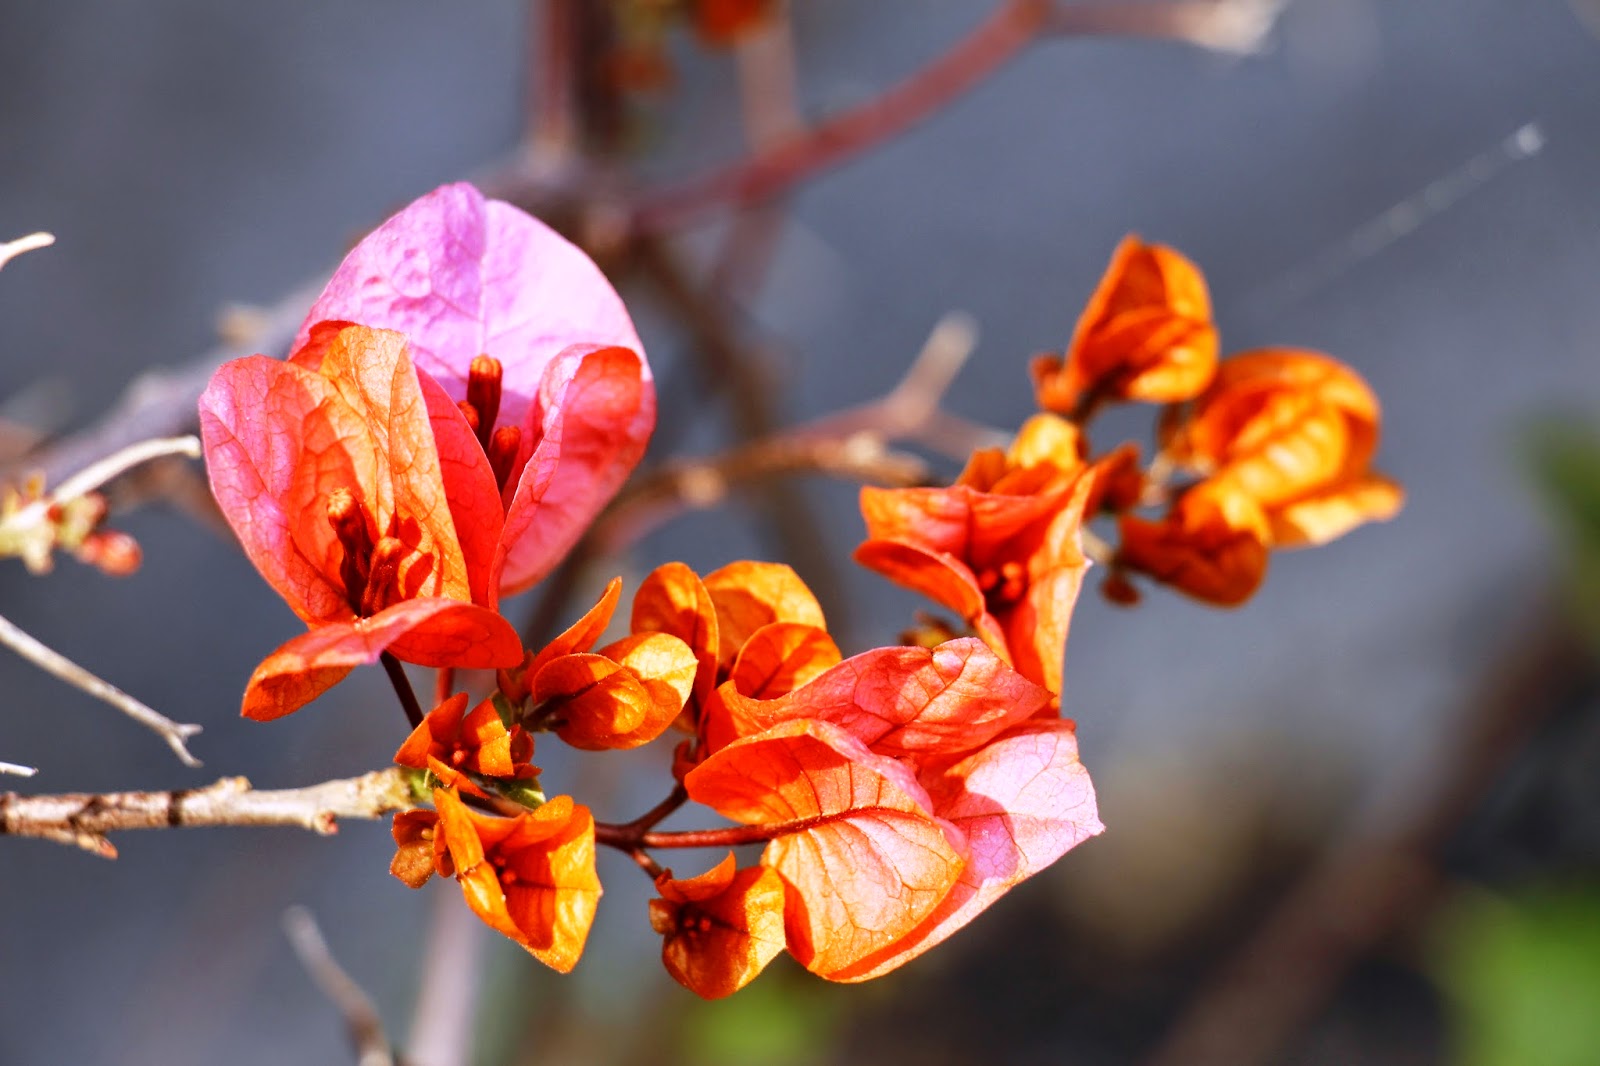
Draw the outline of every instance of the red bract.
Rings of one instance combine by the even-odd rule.
[[[213,493],[252,562],[312,630],[269,655],[252,677],[244,697],[243,714],[266,720],[294,711],[336,683],[357,665],[374,662],[385,651],[418,665],[486,668],[513,665],[522,655],[516,631],[494,611],[494,596],[483,569],[489,560],[464,554],[446,492],[427,407],[402,336],[391,332],[351,326],[326,339],[316,370],[255,355],[220,367],[200,400],[200,421]]]
[[[497,536],[490,575],[503,593],[525,589],[549,572],[608,501],[640,458],[654,424],[655,400],[648,362],[621,300],[591,259],[553,230],[509,204],[487,200],[469,184],[444,186],[416,201],[370,234],[344,260],[309,314],[295,343],[295,362],[316,361],[320,323],[351,322],[400,331],[411,343],[444,464],[452,514],[492,525]],[[481,506],[484,485],[500,491],[499,514]]]

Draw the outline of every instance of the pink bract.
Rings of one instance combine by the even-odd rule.
[[[466,400],[470,364],[477,355],[491,355],[504,368],[498,425],[520,428],[521,442],[501,497],[505,518],[491,570],[501,593],[520,591],[548,574],[618,489],[642,455],[656,419],[654,388],[641,343],[619,296],[587,254],[538,220],[507,203],[487,199],[470,184],[443,186],[412,203],[362,240],[342,262],[303,323],[290,360],[310,366],[319,360],[316,326],[325,322],[351,322],[405,333],[426,392],[447,480],[492,478],[487,457],[475,444],[465,418],[433,400],[429,377],[452,402]],[[451,500],[477,498],[477,492],[450,491]]]

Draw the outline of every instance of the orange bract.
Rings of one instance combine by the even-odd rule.
[[[1039,407],[1063,414],[1079,413],[1100,400],[1166,403],[1191,398],[1206,387],[1216,369],[1218,339],[1203,276],[1195,265],[1170,247],[1147,244],[1131,235],[1120,243],[1106,272],[1078,322],[1065,359],[1042,355],[1031,365]]]
[[[595,750],[636,747],[656,738],[675,720],[689,699],[698,665],[693,652],[684,642],[668,634],[650,633],[622,639],[595,654],[575,653],[561,656],[544,665],[533,678],[532,696],[557,723],[556,734],[576,748]]]
[[[1204,483],[1186,492],[1163,521],[1151,521],[1127,515],[1120,520],[1121,544],[1116,558],[1119,565],[1143,572],[1198,599],[1224,606],[1240,605],[1254,593],[1266,574],[1270,533],[1266,517],[1252,497],[1228,487]]]
[[[467,695],[460,692],[435,708],[404,742],[393,760],[399,765],[431,771],[444,787],[453,787],[478,796],[485,795],[465,774],[507,779],[530,778],[538,771],[530,763],[534,747],[532,738],[518,725],[506,728],[492,699],[482,701],[470,714],[466,713]]]
[[[933,817],[927,795],[903,763],[874,753],[844,729],[827,722],[799,719],[729,744],[686,775],[684,782],[691,798],[740,823],[789,827],[766,846],[762,863],[779,871],[790,889],[786,918],[788,949],[804,966],[823,976],[831,976],[890,946],[931,914],[955,883],[965,865],[965,838]]]
[[[392,874],[411,888],[421,888],[436,871],[442,876],[450,876],[453,872],[442,839],[437,832],[438,816],[436,812],[424,810],[410,810],[396,813],[392,823],[392,834],[398,848],[390,868]]]
[[[1399,486],[1369,470],[1377,446],[1380,414],[1377,399],[1363,380],[1342,363],[1319,353],[1289,349],[1262,349],[1225,359],[1213,385],[1187,409],[1173,409],[1165,420],[1165,453],[1171,460],[1206,477],[1209,482],[1249,495],[1263,507],[1270,523],[1269,540],[1275,547],[1321,544],[1366,521],[1391,518],[1404,498]]]
[[[869,537],[856,551],[856,561],[958,613],[973,630],[1026,676],[1058,694],[1062,688],[1061,660],[1074,604],[1088,563],[1081,550],[1081,529],[1085,507],[1098,477],[1085,472],[1077,429],[1053,415],[1039,415],[1024,425],[1008,452],[984,451],[975,454],[957,483],[948,489],[862,489],[861,506]]]
[[[513,818],[494,817],[469,809],[451,790],[435,789],[433,796],[438,815],[437,832],[442,833],[452,869],[472,910],[489,925],[520,944],[543,963],[563,973],[571,970],[580,957],[602,889],[595,872],[594,822],[587,808],[573,803],[569,796],[555,797],[537,809]]]
[[[664,937],[662,959],[667,971],[681,984],[708,1000],[731,995],[750,981],[785,948],[784,908],[785,890],[782,878],[772,869],[760,866],[738,870],[732,852],[717,867],[696,877],[675,881],[668,872],[655,881],[661,898],[649,901],[651,926]]]

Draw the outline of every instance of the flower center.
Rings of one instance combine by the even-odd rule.
[[[1027,578],[1025,566],[1020,561],[1009,561],[1001,564],[983,569],[976,574],[977,581],[985,596],[986,603],[991,612],[1010,605],[1021,599],[1027,588]]]
[[[349,489],[341,487],[329,493],[326,504],[328,519],[344,551],[339,571],[348,603],[358,617],[369,617],[402,600],[415,597],[433,569],[434,559],[431,553],[420,552],[392,534],[399,528],[398,520],[391,521],[392,532],[373,541],[370,517],[365,507]]]
[[[470,365],[467,386],[467,399],[457,404],[488,458],[498,488],[503,492],[510,477],[521,443],[521,429],[516,426],[496,426],[501,403],[503,368],[499,361],[487,355],[478,355]]]

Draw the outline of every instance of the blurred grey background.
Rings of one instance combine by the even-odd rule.
[[[1087,589],[1068,650],[1066,695],[1111,833],[1060,864],[1111,854],[1122,826],[1193,841],[1194,826],[1170,812],[1198,806],[1209,824],[1245,818],[1254,792],[1215,790],[1202,767],[1225,766],[1324,819],[1383,818],[1386,804],[1426,771],[1486,656],[1508,636],[1548,575],[1548,537],[1513,454],[1519,424],[1550,409],[1600,413],[1600,44],[1559,0],[1295,0],[1260,55],[1236,58],[1143,41],[1049,41],[903,139],[824,175],[800,192],[751,328],[776,355],[784,415],[800,419],[875,397],[893,384],[941,313],[969,310],[984,332],[948,404],[974,420],[1013,427],[1031,408],[1025,358],[1062,344],[1117,239],[1128,230],[1178,246],[1206,269],[1227,350],[1280,342],[1335,352],[1368,377],[1386,406],[1380,465],[1410,490],[1401,518],[1312,553],[1277,557],[1264,591],[1240,612],[1213,612],[1156,592],[1136,612],[1109,608]],[[59,241],[0,273],[0,398],[61,412],[63,429],[93,419],[142,371],[185,363],[212,345],[220,308],[272,301],[335,262],[360,228],[440,182],[479,172],[516,142],[526,67],[523,6],[510,0],[254,4],[7,1],[0,9],[0,239],[48,228]],[[0,1064],[348,1062],[339,1020],[295,964],[277,924],[289,903],[310,905],[339,956],[404,1035],[428,904],[389,877],[386,827],[351,823],[333,840],[287,830],[124,835],[116,864],[33,841],[0,842]],[[30,791],[190,786],[238,773],[267,788],[303,784],[383,765],[403,731],[379,673],[366,670],[321,704],[269,727],[239,720],[234,708],[250,669],[298,625],[232,546],[177,513],[150,507],[122,520],[146,548],[141,572],[115,581],[67,560],[45,579],[0,566],[0,612],[176,719],[204,723],[196,772],[118,714],[0,654],[0,757],[41,767]],[[992,6],[975,0],[793,0],[802,83],[813,116],[865,99],[953,41]],[[505,1003],[556,1004],[611,1025],[634,1004],[692,1005],[659,970],[644,915],[645,881],[606,855],[606,888],[590,955],[567,982],[522,977],[516,958],[495,954]],[[686,175],[741,151],[730,58],[680,43],[677,95],[635,117],[647,175]],[[738,511],[689,516],[643,546],[635,573],[673,557],[702,569],[772,550]],[[952,966],[995,966],[1017,893],[936,954],[878,986],[842,992],[890,1012]],[[868,574],[850,574],[845,627],[858,648],[892,639],[917,602]],[[582,764],[611,796],[596,813],[627,818],[662,791],[653,762],[622,771]],[[1011,1061],[1123,1061],[1053,1030],[1045,987],[1036,1032]],[[861,533],[850,487],[807,486],[841,561]],[[1100,870],[1127,893],[1203,876],[1170,850],[1166,862]],[[685,355],[646,303],[637,314],[658,375]],[[722,415],[663,411],[699,450],[723,438]],[[1025,890],[1047,906],[1072,889],[1064,868]],[[599,1052],[553,1044],[539,1061],[600,1061]],[[982,1026],[950,1015],[920,1025]]]

